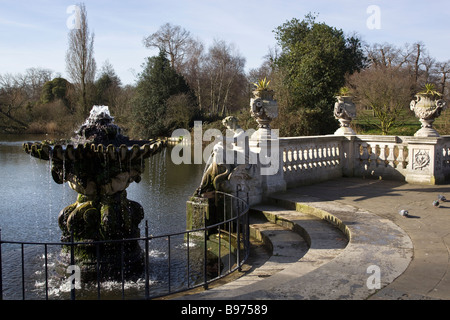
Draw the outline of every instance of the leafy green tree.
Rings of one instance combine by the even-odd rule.
[[[309,135],[330,133],[335,130],[338,124],[333,117],[332,109],[334,105],[336,92],[344,85],[346,75],[361,69],[364,64],[364,56],[362,52],[360,40],[354,37],[346,38],[341,30],[315,21],[315,16],[309,14],[301,21],[295,18],[287,22],[275,29],[276,39],[280,47],[281,51],[275,62],[279,72],[282,76],[275,91],[279,92],[281,102],[286,101],[281,107],[281,113],[292,119],[292,114],[303,118],[298,123],[299,127],[295,129],[295,134]]]
[[[61,100],[72,114],[74,110],[71,107],[70,99],[68,98],[68,94],[71,84],[64,78],[59,77],[49,81],[48,81],[43,85],[41,93],[41,103],[45,103],[44,104],[52,102],[56,100]]]
[[[134,99],[134,113],[136,121],[136,126],[135,130],[137,134],[144,138],[149,138],[159,136],[170,135],[175,128],[166,125],[171,121],[167,121],[167,102],[171,96],[182,94],[192,95],[191,91],[184,78],[173,69],[164,52],[162,50],[159,55],[148,59],[143,71],[139,76]],[[171,116],[176,116],[171,113]]]
[[[100,105],[106,105],[113,109],[117,107],[119,96],[121,89],[121,81],[115,72],[112,65],[107,60],[102,68],[99,78],[95,82],[95,104]]]

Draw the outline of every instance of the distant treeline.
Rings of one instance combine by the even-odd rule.
[[[277,46],[270,49],[260,67],[245,72],[245,59],[234,45],[218,39],[208,48],[182,27],[168,23],[160,27],[158,31],[144,38],[144,45],[149,48],[158,48],[160,53],[143,61],[142,70],[137,76],[136,85],[123,85],[111,64],[107,60],[98,71],[93,54],[94,35],[89,33],[86,8],[82,5],[82,28],[70,31],[66,61],[69,80],[51,70],[40,68],[30,68],[23,74],[0,74],[0,132],[21,133],[50,133],[68,135],[85,120],[92,105],[108,105],[117,124],[132,138],[150,138],[158,136],[170,136],[172,131],[178,128],[191,128],[195,120],[201,120],[207,126],[222,128],[219,120],[230,114],[236,115],[244,129],[258,126],[249,114],[249,102],[255,82],[266,77],[271,80],[270,86],[275,92],[279,107],[279,117],[271,124],[284,136],[311,135],[332,133],[339,126],[332,113],[336,95],[343,86],[348,87],[359,108],[373,109],[372,116],[377,117],[381,133],[389,133],[390,128],[401,122],[415,93],[427,83],[433,83],[444,96],[448,97],[448,76],[450,72],[450,61],[439,62],[430,56],[422,42],[400,47],[389,44],[365,44],[356,36],[346,37],[343,31],[316,21],[316,17],[309,13],[303,20],[291,19],[274,30]],[[389,127],[382,124],[385,114],[396,114]],[[76,56],[81,49],[90,51],[81,56],[89,58],[83,62]]]

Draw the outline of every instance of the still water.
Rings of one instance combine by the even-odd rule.
[[[39,160],[28,155],[22,150],[22,143],[38,141],[48,138],[44,136],[26,136],[0,135],[0,217],[1,239],[7,241],[52,242],[59,242],[61,234],[58,226],[57,219],[60,210],[76,201],[77,194],[67,184],[59,185],[54,182],[51,176],[49,162]],[[144,208],[145,216],[140,227],[143,236],[145,219],[149,225],[149,234],[156,236],[169,233],[186,231],[186,202],[199,185],[203,171],[204,165],[187,164],[176,165],[172,163],[170,156],[170,148],[165,148],[164,151],[146,160],[145,167],[141,182],[131,184],[127,190],[128,199],[139,202]],[[17,270],[12,267],[9,272],[7,268],[3,272],[4,299],[8,299],[8,292],[14,298],[21,298],[20,294],[5,289],[8,279],[13,280],[20,277]],[[155,261],[164,258],[164,250],[156,246],[152,251],[152,256]],[[33,279],[30,285],[36,287],[42,285],[39,280]],[[4,264],[7,253],[8,248],[3,248],[2,255]],[[39,253],[35,260],[43,259]],[[32,287],[26,291],[35,291]]]

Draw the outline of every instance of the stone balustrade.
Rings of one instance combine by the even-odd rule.
[[[441,184],[450,181],[450,136],[434,137],[414,137],[362,135],[343,136],[331,135],[324,136],[280,138],[279,143],[281,160],[283,172],[283,178],[288,188],[296,186],[319,182],[344,176],[351,177],[358,177],[401,180],[411,183],[430,184]]]
[[[342,176],[343,169],[342,162],[344,142],[347,139],[343,136],[314,136],[310,137],[300,137],[280,138],[280,151],[282,154],[282,163],[284,178],[288,187],[304,184],[314,183]]]

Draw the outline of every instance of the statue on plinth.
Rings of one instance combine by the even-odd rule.
[[[335,135],[354,135],[356,134],[350,126],[352,119],[356,118],[356,107],[352,100],[352,96],[348,95],[348,91],[345,87],[341,89],[341,95],[336,96],[337,101],[334,107],[334,116],[340,123],[340,127],[335,133]]]

